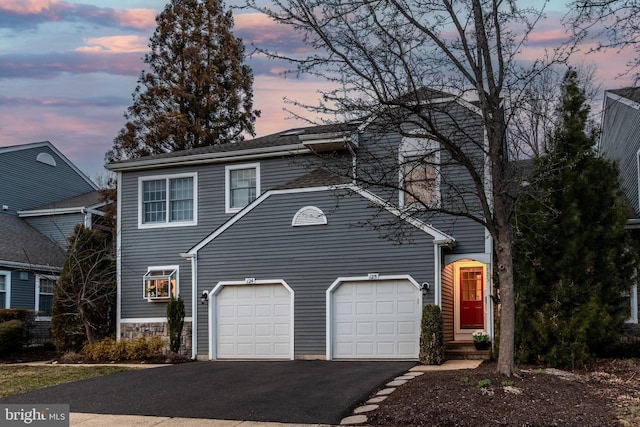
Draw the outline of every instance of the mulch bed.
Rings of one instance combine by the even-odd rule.
[[[558,426],[573,427],[640,426],[640,359],[600,361],[579,372],[572,373],[529,366],[521,366],[517,375],[509,378],[497,374],[495,363],[483,363],[478,369],[470,370],[428,372],[399,387],[374,411],[367,413],[369,425],[402,427],[417,426],[519,426]]]

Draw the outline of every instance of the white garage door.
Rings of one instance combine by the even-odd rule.
[[[373,358],[406,359],[417,359],[419,350],[420,322],[421,315],[420,292],[412,283],[406,280],[387,280],[381,281],[346,282],[339,285],[333,292],[333,358],[344,358],[367,359]]]
[[[281,284],[260,284],[258,285],[231,285],[223,287],[216,297],[216,340],[217,358],[256,359],[262,359],[291,358],[292,339],[291,334],[291,293]]]

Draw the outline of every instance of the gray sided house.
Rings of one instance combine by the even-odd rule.
[[[602,131],[600,143],[600,150],[602,155],[617,162],[620,169],[621,184],[629,202],[631,209],[627,227],[637,240],[640,240],[640,135],[640,89],[632,87],[606,91],[605,95],[602,122]],[[638,300],[638,285],[633,282],[630,294],[630,310],[629,323],[638,323],[640,304]]]
[[[475,207],[471,190],[466,201],[459,200],[461,188],[469,187],[467,175],[431,139],[388,131],[372,123],[349,123],[296,129],[241,142],[122,161],[106,166],[118,174],[118,338],[123,339],[166,334],[166,303],[171,296],[181,295],[186,305],[185,349],[196,359],[418,359],[422,305],[429,303],[442,307],[446,342],[470,342],[473,330],[484,329],[493,337],[493,318],[491,270],[492,242],[484,227],[468,219],[440,214],[427,217],[414,214],[415,197],[441,207],[464,203]],[[479,114],[472,105],[450,98],[442,121],[451,114],[463,115],[470,127],[465,134],[474,143],[463,144],[468,149],[478,149],[484,140]],[[386,176],[391,182],[379,181],[363,187],[354,176]],[[427,164],[410,160],[430,158]]]
[[[53,291],[64,261],[67,237],[71,235],[76,224],[81,223],[90,228],[102,217],[102,204],[95,184],[49,142],[34,143],[0,148],[0,167],[5,173],[0,189],[0,293],[0,308],[16,308],[33,309],[39,312],[40,318],[46,320],[50,315]]]

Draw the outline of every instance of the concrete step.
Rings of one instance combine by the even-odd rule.
[[[489,360],[491,356],[491,349],[483,350],[476,350],[473,341],[453,341],[445,343],[445,358],[448,360]]]

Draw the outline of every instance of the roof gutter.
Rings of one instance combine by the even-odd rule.
[[[63,268],[48,265],[44,265],[28,263],[19,262],[4,260],[0,260],[0,266],[10,267],[22,269],[35,270],[44,270],[54,272],[60,272]]]
[[[88,212],[97,215],[104,216],[104,213],[95,209],[84,207],[73,207],[69,208],[54,208],[50,209],[28,210],[18,211],[17,214],[22,218],[28,217],[43,216],[57,215],[77,213],[85,214]]]

